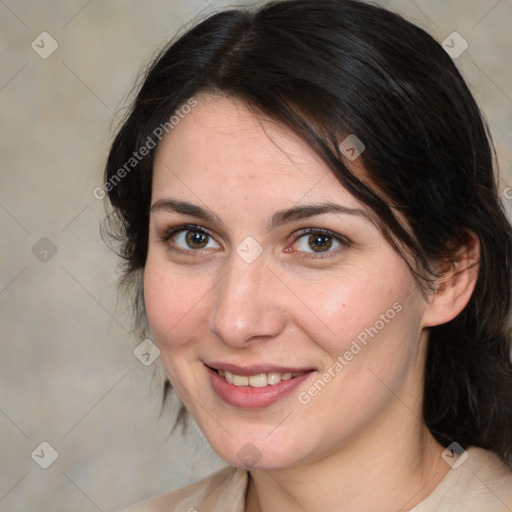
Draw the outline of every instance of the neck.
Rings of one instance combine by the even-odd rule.
[[[271,512],[277,510],[286,510],[291,512],[309,510],[326,510],[341,512],[360,510],[385,512],[408,511],[425,499],[445,476],[449,468],[440,456],[444,448],[437,443],[421,420],[412,412],[397,400],[397,405],[388,418],[393,418],[391,433],[386,418],[380,418],[379,426],[370,428],[364,435],[360,435],[335,452],[317,460],[281,470],[252,470],[246,501],[246,512]]]

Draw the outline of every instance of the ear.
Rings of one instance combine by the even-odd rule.
[[[436,284],[436,290],[430,301],[423,318],[423,327],[431,327],[447,323],[458,315],[468,303],[474,290],[478,276],[480,253],[480,243],[478,237],[472,232],[468,231],[464,240],[455,250],[453,261],[443,262],[437,267],[442,273]]]

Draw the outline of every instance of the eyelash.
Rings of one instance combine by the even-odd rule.
[[[317,260],[332,257],[341,250],[351,245],[351,243],[349,239],[341,235],[335,233],[327,229],[321,228],[305,228],[294,234],[292,237],[294,243],[306,236],[317,235],[322,235],[330,237],[339,242],[342,247],[334,250],[315,253],[316,252],[302,252],[301,258],[306,259],[310,259]]]
[[[192,224],[187,224],[174,227],[165,231],[159,238],[162,242],[166,244],[169,251],[181,253],[200,253],[201,249],[183,249],[170,246],[168,242],[173,236],[182,232],[191,231],[197,232],[214,239],[214,237],[206,230],[200,226]],[[342,247],[347,247],[351,245],[351,241],[347,238],[343,236],[326,229],[320,228],[305,228],[292,235],[292,244],[304,237],[308,235],[321,235],[328,236],[340,243]],[[339,249],[331,251],[319,252],[318,253],[312,252],[311,253],[302,251],[302,257],[305,259],[312,259],[316,260],[331,257],[333,253],[337,253]],[[287,252],[292,252],[288,250]]]
[[[211,234],[203,228],[197,225],[189,224],[174,227],[167,230],[158,237],[162,242],[167,243],[173,236],[182,232],[191,231],[198,232],[205,235],[213,238]],[[187,250],[171,247],[169,245],[169,250],[177,252],[198,252],[200,251]]]

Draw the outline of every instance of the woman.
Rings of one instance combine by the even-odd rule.
[[[422,30],[386,10],[353,0],[293,0],[271,3],[254,12],[233,10],[213,15],[174,42],[150,67],[131,111],[115,139],[108,157],[105,188],[119,222],[128,282],[134,283],[169,382],[184,404],[178,418],[183,425],[189,411],[215,452],[230,466],[192,486],[144,501],[128,510],[247,511],[485,511],[512,510],[512,473],[507,466],[512,452],[512,375],[508,321],[510,301],[511,229],[498,199],[492,145],[477,107],[459,72],[441,46]]]

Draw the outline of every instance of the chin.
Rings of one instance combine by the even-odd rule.
[[[257,436],[246,435],[242,437],[234,438],[224,435],[222,440],[214,440],[207,438],[213,450],[222,460],[231,465],[240,468],[250,470],[254,469],[269,470],[277,470],[286,469],[298,465],[304,456],[304,444],[291,439],[285,435],[278,439],[271,440],[268,436],[268,431],[265,435]]]

